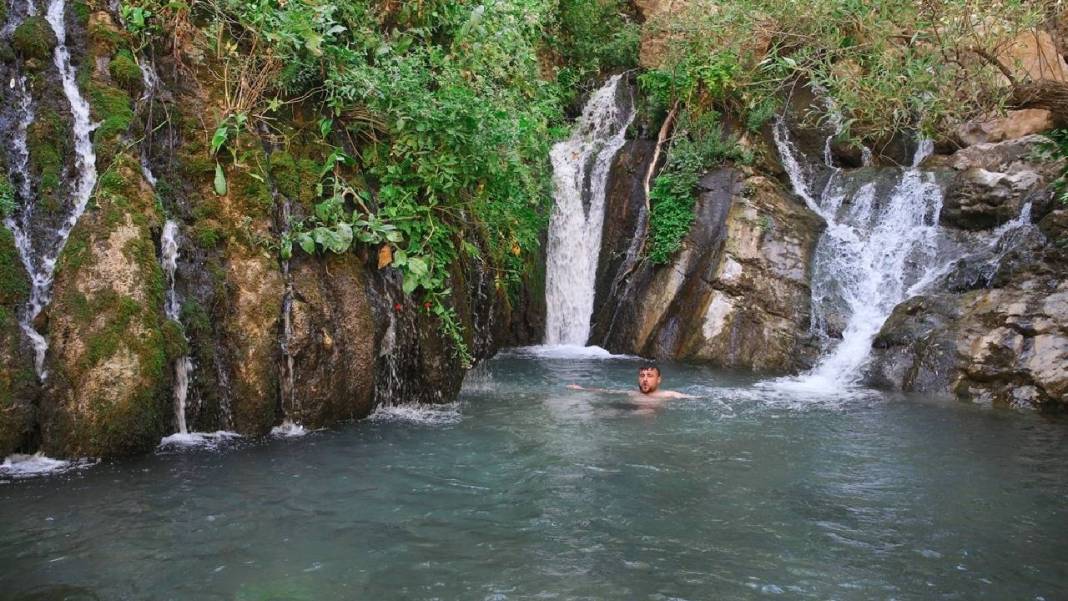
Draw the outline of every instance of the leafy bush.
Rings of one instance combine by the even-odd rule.
[[[765,100],[786,94],[799,83],[810,83],[839,107],[854,138],[880,138],[901,130],[947,131],[963,120],[1004,106],[1010,92],[997,65],[983,57],[1000,57],[1021,33],[1032,31],[1047,20],[1045,2],[1013,2],[976,3],[969,0],[918,2],[911,0],[813,0],[806,2],[783,2],[779,0],[692,0],[686,10],[668,14],[646,25],[649,33],[659,36],[668,45],[661,70],[693,70],[693,64],[728,52],[737,58],[737,69],[731,73],[732,90],[725,102],[743,118],[745,113],[755,112],[754,125],[769,112]]]
[[[726,161],[750,162],[752,158],[738,145],[736,140],[724,135],[715,113],[705,113],[699,117],[685,111],[680,117],[680,121],[663,170],[656,179],[650,192],[650,234],[646,257],[655,264],[667,263],[680,247],[694,220],[695,191],[701,174],[713,167]]]

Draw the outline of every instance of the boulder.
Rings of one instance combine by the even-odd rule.
[[[1033,170],[1021,170],[1010,173],[993,172],[979,167],[973,167],[958,173],[945,192],[944,203],[940,218],[942,224],[969,230],[989,229],[1013,219],[1019,214],[1025,198],[1042,185],[1042,177]]]
[[[1045,132],[1056,127],[1051,111],[1044,109],[1022,109],[1009,111],[1003,116],[996,116],[969,122],[961,126],[958,130],[957,135],[963,145],[970,146],[978,144],[995,143],[1024,137]]]
[[[784,373],[804,366],[813,358],[804,352],[809,319],[809,265],[823,222],[799,203],[775,181],[759,176],[745,177],[740,171],[727,167],[710,172],[702,178],[694,210],[695,220],[678,253],[669,264],[658,266],[641,263],[615,294],[600,294],[595,302],[595,324],[591,341],[615,352],[633,353],[665,358],[700,360],[718,366]],[[612,232],[621,224],[641,223],[635,212],[643,209],[631,187],[630,202],[610,198],[607,206],[630,206],[617,223],[609,227],[602,254],[611,254],[613,239],[630,241],[635,234]],[[612,181],[610,190],[627,190],[629,186]],[[625,171],[616,171],[613,176],[632,177]]]

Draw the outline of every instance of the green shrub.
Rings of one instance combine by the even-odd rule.
[[[651,209],[647,258],[655,264],[666,264],[679,249],[693,222],[696,187],[702,174],[712,167],[730,161],[749,163],[753,158],[738,145],[735,139],[724,135],[715,113],[709,113],[696,117],[692,113],[684,112],[680,116],[673,143],[669,149],[666,163],[662,171],[657,177],[650,191],[650,205]]]

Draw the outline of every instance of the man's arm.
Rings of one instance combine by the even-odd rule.
[[[592,388],[584,387],[580,385],[576,384],[568,384],[566,387],[573,390],[578,390],[592,392],[598,392],[614,394],[626,394],[629,392],[627,391],[606,389],[602,388]]]

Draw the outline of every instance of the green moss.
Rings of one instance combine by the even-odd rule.
[[[212,221],[200,221],[194,227],[194,237],[198,246],[205,249],[211,249],[216,247],[223,238],[216,222]]]
[[[189,354],[189,346],[183,332],[181,324],[171,320],[166,320],[163,324],[161,330],[166,358],[169,363]]]
[[[139,67],[130,51],[126,49],[122,49],[116,53],[109,63],[109,72],[113,80],[120,85],[124,89],[136,92],[142,89],[142,75]]]
[[[84,26],[88,24],[91,11],[87,3],[79,0],[71,3],[72,14],[74,15],[77,22]]]
[[[135,115],[130,96],[126,91],[118,88],[89,81],[85,86],[88,91],[89,101],[94,119],[100,123],[94,133],[93,139],[94,145],[103,162],[118,152],[119,148],[119,138],[128,131]]]
[[[37,177],[39,198],[37,204],[47,212],[56,211],[60,205],[57,193],[62,182],[61,178],[66,156],[71,154],[69,129],[65,120],[56,112],[47,108],[41,108],[27,131],[27,146],[29,151],[31,172]]]
[[[299,203],[310,210],[317,200],[316,187],[318,180],[319,165],[313,160],[306,158],[297,159],[290,152],[275,152],[270,157],[270,171],[272,179],[279,192],[291,200]]]
[[[35,59],[43,62],[49,60],[57,43],[56,36],[43,16],[33,16],[27,18],[16,28],[12,37],[12,45],[19,54],[28,59]]]
[[[0,224],[0,305],[11,307],[17,306],[25,301],[29,293],[29,283],[15,246],[13,234],[5,227]]]

